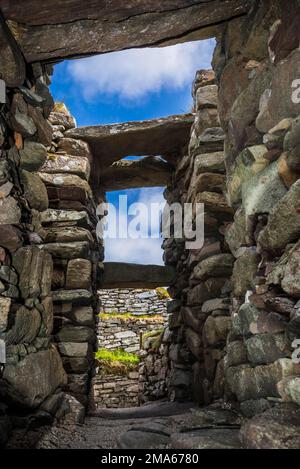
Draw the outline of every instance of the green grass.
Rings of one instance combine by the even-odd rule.
[[[108,313],[99,313],[99,318],[103,320],[108,320],[112,318],[124,320],[133,320],[131,319],[140,320],[147,320],[152,321],[159,322],[163,323],[163,316],[161,315],[156,314],[150,315],[135,315],[131,313],[127,312],[128,313],[120,313],[116,312]]]
[[[100,368],[100,375],[121,375],[125,376],[130,371],[136,369],[137,365],[138,365],[140,360],[139,356],[133,353],[128,353],[121,349],[112,350],[104,349],[100,349],[94,354]]]
[[[142,335],[142,347],[144,347],[145,341],[149,338],[153,339],[151,342],[151,350],[154,351],[158,349],[160,347],[162,338],[164,332],[164,328],[159,328],[161,329],[155,329],[157,330],[147,332]]]
[[[121,349],[112,350],[104,349],[100,349],[95,353],[95,358],[100,361],[120,362],[121,363],[133,365],[137,365],[138,364],[140,360],[137,354],[127,352]]]

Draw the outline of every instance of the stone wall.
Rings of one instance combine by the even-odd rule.
[[[57,348],[52,341],[53,325],[53,300],[51,290],[51,280],[53,269],[52,255],[42,247],[47,233],[42,229],[43,217],[49,206],[48,193],[39,173],[47,158],[47,152],[52,140],[52,129],[48,120],[50,109],[53,104],[48,88],[50,69],[37,63],[28,69],[27,79],[23,86],[15,89],[16,83],[11,83],[8,75],[1,75],[7,80],[1,82],[0,149],[0,347],[1,351],[0,394],[1,405],[0,416],[0,445],[7,436],[9,420],[4,414],[14,412],[20,407],[36,415],[41,405],[47,411],[49,418],[56,412],[62,399],[61,389],[67,384],[67,377]],[[25,78],[22,72],[24,64],[18,55],[18,65],[21,76],[18,84],[22,85]]]
[[[224,146],[224,133],[220,126],[217,108],[217,90],[214,73],[210,71],[201,71],[197,74],[193,87],[193,95],[195,102],[195,119],[188,148],[183,155],[174,175],[173,182],[166,190],[165,196],[169,204],[176,202],[183,203],[192,203],[195,211],[197,203],[205,203],[205,215],[204,219],[205,241],[203,249],[187,250],[184,240],[169,239],[164,242],[164,258],[166,263],[175,266],[177,271],[177,281],[170,290],[174,300],[167,306],[170,314],[169,325],[171,336],[170,356],[172,365],[170,379],[169,394],[172,399],[192,397],[201,404],[210,402],[214,399],[222,397],[224,390],[224,361],[226,337],[230,326],[230,277],[233,266],[233,258],[224,240],[224,230],[227,223],[232,219],[234,210],[229,206],[223,193],[225,183]]]
[[[139,405],[139,373],[135,370],[131,370],[125,376],[121,374],[119,375],[114,374],[110,375],[102,375],[101,372],[93,378],[93,396],[91,399],[90,405],[94,411],[101,408],[121,408],[134,407]]]
[[[183,240],[165,240],[165,262],[174,265],[177,271],[177,281],[170,291],[174,299],[168,306],[171,337],[170,356],[172,362],[169,393],[172,398],[188,396],[193,389],[194,398],[201,404],[222,398],[238,407],[247,418],[284,401],[299,403],[300,370],[297,361],[291,359],[299,332],[299,242],[300,234],[299,215],[299,102],[296,93],[299,76],[299,40],[295,30],[299,15],[299,2],[291,2],[291,11],[287,12],[282,1],[256,3],[246,19],[242,18],[229,23],[217,43],[213,61],[214,72],[201,70],[197,75],[193,88],[196,115],[189,146],[177,167],[172,184],[167,189],[165,195],[168,202],[205,202],[205,242],[202,250],[186,252]]]
[[[0,348],[1,363],[0,386],[1,412],[1,439],[6,440],[9,421],[5,414],[15,412],[18,407],[38,418],[40,409],[47,413],[49,420],[56,415],[62,416],[61,409],[66,408],[67,401],[62,392],[74,394],[85,406],[93,367],[93,353],[96,338],[94,312],[97,308],[96,282],[98,261],[102,259],[102,248],[95,236],[96,223],[95,204],[88,182],[91,156],[88,147],[84,142],[63,138],[64,131],[75,126],[75,121],[64,106],[54,104],[48,88],[52,68],[39,63],[25,66],[22,56],[9,32],[1,23],[1,40],[12,62],[7,61],[1,80],[0,151]],[[14,80],[10,74],[15,65]]]
[[[100,361],[97,373],[93,380],[92,403],[95,409],[102,407],[132,407],[148,401],[161,398],[167,396],[166,381],[168,366],[168,347],[165,341],[164,330],[167,320],[167,303],[171,300],[166,296],[166,291],[159,290],[131,289],[99,290],[101,305],[98,326],[98,345],[99,349],[115,350],[120,349],[126,352],[137,354],[140,358],[140,363],[135,370],[130,369],[124,373],[109,375],[102,370]]]
[[[165,317],[167,313],[166,308],[166,304],[169,299],[168,296],[167,291],[160,288],[156,290],[140,289],[101,289],[99,292],[101,300],[101,307],[100,311],[104,313],[118,313],[122,314],[127,313],[138,316],[143,315],[163,314]]]
[[[76,397],[82,404],[86,406],[93,369],[94,355],[96,348],[95,320],[98,309],[97,282],[99,260],[103,260],[103,247],[96,236],[96,228],[97,222],[95,201],[89,183],[92,156],[88,145],[82,141],[64,137],[64,133],[75,126],[75,121],[63,104],[56,104],[49,117],[53,136],[46,160],[39,173],[48,193],[49,208],[42,213],[42,226],[44,237],[44,243],[41,247],[53,257],[52,295],[54,306],[54,338],[61,356],[64,367],[68,375],[68,383],[66,390]]]
[[[226,135],[225,144],[225,162],[227,173],[227,199],[235,211],[234,222],[226,227],[225,239],[235,259],[232,280],[232,325],[228,335],[225,361],[226,377],[226,397],[237,400],[243,413],[248,417],[269,407],[281,399],[300,403],[299,397],[300,375],[300,365],[292,361],[293,341],[300,337],[298,303],[300,297],[299,282],[299,242],[300,234],[299,213],[300,163],[298,146],[300,135],[299,119],[300,109],[299,99],[295,99],[295,81],[300,75],[299,35],[295,34],[295,26],[299,20],[299,2],[289,1],[289,11],[286,10],[286,2],[273,2],[267,1],[254,8],[247,20],[237,20],[229,25],[218,43],[213,62],[219,86],[219,107],[221,123]]]

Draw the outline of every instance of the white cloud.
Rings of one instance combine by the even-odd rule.
[[[128,238],[124,239],[119,238],[115,239],[109,238],[105,239],[105,261],[116,262],[123,262],[143,264],[150,264],[163,265],[163,252],[161,248],[162,241],[159,230],[159,219],[155,225],[155,220],[151,220],[152,224],[151,229],[156,237],[152,238],[147,237],[149,232],[147,223],[148,217],[143,221],[143,214],[140,218],[142,222],[140,233],[143,237],[136,239],[132,239]],[[149,215],[151,204],[162,204],[166,202],[163,196],[163,188],[147,188],[137,191],[135,203],[143,203],[148,209]],[[118,216],[128,220],[127,212],[123,209],[121,211],[117,205],[116,209]],[[108,214],[108,225],[110,228],[110,223],[114,221]],[[113,236],[115,230],[109,229],[110,236]],[[146,228],[143,228],[145,222]],[[128,209],[131,207],[128,204]],[[117,228],[116,233],[119,233]]]
[[[81,85],[83,94],[86,99],[92,99],[97,93],[105,93],[111,95],[117,94],[122,98],[130,100],[143,97],[150,92],[157,92],[166,87],[170,89],[179,89],[185,86],[190,86],[196,71],[201,68],[210,68],[210,64],[215,41],[210,40],[186,43],[162,48],[156,48],[134,49],[106,54],[69,62],[68,69],[72,78]]]
[[[162,257],[163,253],[161,248],[162,240],[160,239],[140,239],[136,240],[132,239],[117,239],[113,240],[111,239],[105,241],[105,262],[121,262],[143,264],[148,264],[163,265]]]

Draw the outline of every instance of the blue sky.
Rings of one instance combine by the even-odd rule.
[[[55,66],[51,89],[54,99],[65,103],[76,120],[78,126],[104,124],[149,119],[188,112],[192,109],[191,85],[197,69],[209,68],[215,43],[213,39],[182,44],[163,48],[143,49],[135,49],[70,61],[65,61]],[[111,240],[106,239],[106,261],[115,261],[162,264],[161,240],[155,239],[124,240],[120,239]],[[139,190],[121,191],[129,196],[129,202],[141,201],[148,204],[152,201],[157,202],[163,201],[163,188],[150,188]],[[119,192],[108,193],[108,202],[117,203]]]

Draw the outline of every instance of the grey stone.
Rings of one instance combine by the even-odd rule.
[[[92,344],[95,342],[95,334],[92,328],[81,326],[74,326],[70,325],[68,326],[62,327],[55,337],[58,342],[65,342],[82,343],[86,342]]]
[[[32,171],[37,171],[42,167],[46,160],[47,156],[47,151],[45,146],[40,143],[32,141],[26,139],[24,142],[24,148],[19,151],[20,155],[20,166],[23,170],[34,172]]]
[[[258,243],[262,249],[269,251],[282,251],[288,243],[299,239],[300,231],[300,213],[297,209],[299,204],[300,190],[300,180],[295,182],[287,193],[275,206],[270,212],[267,225],[261,232],[258,239]]]
[[[34,174],[23,169],[20,173],[21,180],[24,190],[24,195],[28,202],[31,208],[36,210],[42,212],[48,209],[49,204],[47,190],[45,185],[42,181],[38,174]]]
[[[255,250],[254,251],[252,248],[245,250],[243,254],[235,261],[233,269],[232,282],[233,287],[234,295],[238,297],[243,297],[248,290],[252,290],[255,286],[255,281],[258,270],[259,261],[259,257]]]
[[[241,429],[241,437],[244,447],[250,449],[298,449],[300,442],[300,411],[298,406],[291,404],[282,404],[280,405],[268,410],[252,419],[245,422]]]
[[[258,334],[246,340],[245,343],[247,350],[247,355],[250,362],[254,364],[265,364],[272,363],[280,358],[289,358],[291,355],[291,347],[285,335],[283,334]]]
[[[8,225],[12,224],[13,225],[17,225],[20,223],[21,215],[21,211],[19,206],[17,200],[10,196],[3,199],[0,199],[0,225]]]
[[[171,448],[176,449],[197,449],[201,450],[205,449],[209,449],[213,450],[218,449],[240,449],[242,446],[239,437],[239,429],[219,428],[211,428],[207,429],[203,428],[203,429],[196,430],[188,432],[177,433],[171,434]]]
[[[17,311],[14,318],[14,323],[12,328],[8,330],[5,336],[6,344],[11,345],[22,343],[26,343],[28,344],[32,343],[37,336],[39,332],[41,324],[41,317],[39,312],[35,309],[30,310],[23,306],[21,306]]]
[[[51,349],[34,353],[28,355],[16,365],[7,364],[1,379],[1,388],[0,393],[3,399],[9,398],[9,400],[24,407],[36,408],[50,395],[59,387],[65,385],[67,381],[67,377],[64,371],[61,363],[61,359],[56,349],[53,346]]]
[[[220,254],[208,258],[202,261],[194,268],[193,273],[193,277],[200,280],[204,280],[210,277],[221,277],[230,276],[232,272],[233,266],[233,257],[229,254]]]

